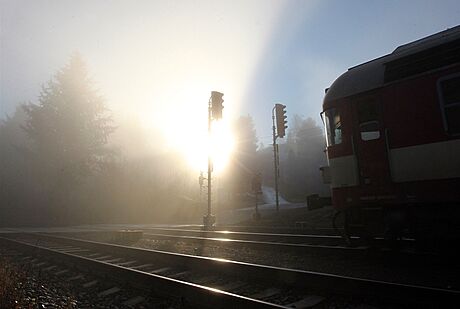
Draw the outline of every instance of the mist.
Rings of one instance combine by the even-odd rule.
[[[269,165],[263,166],[258,163],[268,149],[260,143],[253,116],[247,114],[248,107],[244,103],[254,79],[259,62],[274,33],[285,6],[283,1],[235,1],[161,2],[139,1],[134,5],[124,1],[102,2],[2,1],[1,6],[1,116],[0,131],[2,220],[0,225],[61,225],[112,222],[158,223],[169,222],[200,222],[205,211],[206,197],[197,177],[206,170],[208,152],[212,151],[217,208],[228,209],[252,206],[251,179],[262,171],[265,181],[270,185],[273,175]],[[224,118],[213,125],[212,150],[208,140],[207,115],[209,95],[212,90],[222,91],[224,95]],[[295,198],[303,200],[308,192],[299,188]],[[281,193],[289,197],[291,193],[282,188]],[[319,158],[311,169],[317,171]],[[286,166],[286,172],[295,168]]]

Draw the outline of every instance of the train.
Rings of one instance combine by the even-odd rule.
[[[436,242],[447,237],[459,238],[460,232],[460,25],[398,47],[391,53],[350,68],[335,80],[325,92],[321,115],[325,129],[328,166],[321,168],[325,182],[330,184],[333,205],[337,211],[345,234],[372,237],[382,235],[389,239],[397,239],[406,235],[428,242]]]

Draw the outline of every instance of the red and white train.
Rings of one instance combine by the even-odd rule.
[[[434,239],[440,236],[459,234],[460,226],[460,26],[447,30],[398,47],[390,54],[351,68],[335,80],[325,94],[322,116],[326,127],[328,166],[322,171],[329,176],[333,205],[346,216],[345,225],[347,232],[369,235],[385,232],[387,236],[394,237],[404,231],[410,230],[417,237]]]

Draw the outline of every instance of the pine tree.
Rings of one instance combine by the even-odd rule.
[[[302,198],[313,193],[322,193],[328,189],[322,184],[319,169],[322,166],[326,165],[326,157],[324,153],[324,138],[322,130],[311,117],[303,118],[294,114],[290,127],[286,144],[284,149],[285,153],[281,157],[281,166],[283,173],[281,191],[287,196],[295,198]]]
[[[111,116],[104,103],[103,99],[92,86],[86,67],[81,57],[77,54],[72,56],[69,63],[55,75],[41,91],[38,104],[28,104],[24,108],[28,117],[24,130],[33,142],[33,158],[41,175],[53,183],[69,189],[83,179],[100,171],[110,154],[106,147],[108,138],[113,129]]]

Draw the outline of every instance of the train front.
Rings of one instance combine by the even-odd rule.
[[[327,89],[323,103],[323,110],[321,114],[325,128],[327,147],[327,157],[329,166],[321,168],[325,182],[330,184],[332,193],[332,205],[344,216],[341,220],[344,228],[350,233],[374,235],[383,233],[383,206],[394,201],[394,188],[391,181],[386,146],[386,137],[381,106],[382,66],[381,60],[366,63],[350,69],[335,80],[331,87]]]
[[[358,184],[357,165],[357,159],[353,151],[352,138],[352,131],[350,126],[351,114],[346,98],[336,95],[340,87],[341,79],[347,79],[346,72],[332,84],[330,88],[326,89],[326,94],[323,103],[323,110],[321,115],[325,129],[326,141],[326,151],[328,166],[321,167],[322,174],[324,183],[329,184],[331,188],[332,198],[332,203],[340,215],[345,219],[345,214],[347,210],[352,208],[353,201],[352,196],[354,190]]]

